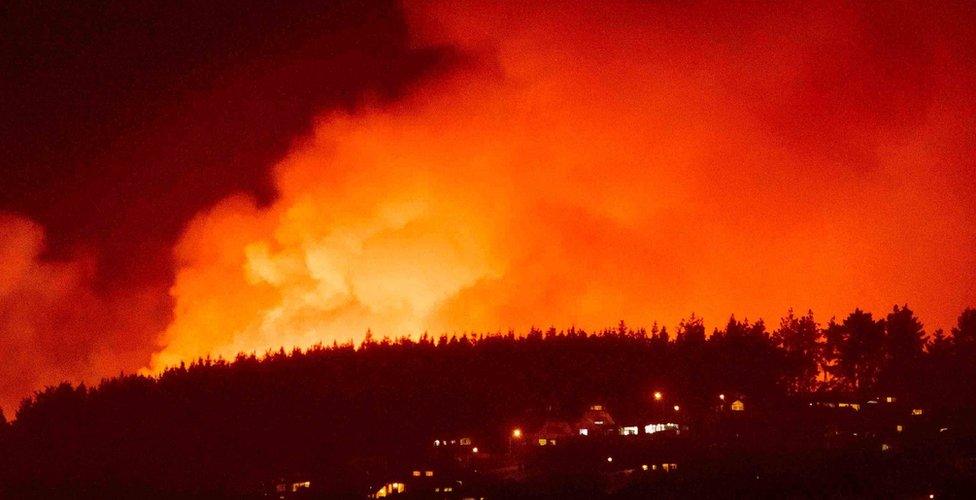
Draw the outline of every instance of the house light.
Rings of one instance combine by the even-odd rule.
[[[441,442],[440,440],[435,440],[434,443],[435,446],[440,446]]]
[[[428,470],[426,471],[425,472],[425,476],[428,477],[433,477],[434,473],[432,470]]]
[[[903,425],[899,424],[897,425],[896,426],[896,431],[900,433],[901,432],[903,431]]]
[[[645,464],[641,466],[642,468],[642,470],[647,471],[649,468],[649,466]]]
[[[912,410],[912,415],[916,415],[916,416],[925,414],[924,413],[924,409],[920,408],[916,408]]]
[[[548,444],[548,440],[545,438],[540,438],[539,440],[538,438],[538,443],[540,446],[544,446]]]
[[[579,429],[579,434],[582,436],[587,436],[588,434],[588,429],[584,428],[580,428],[582,429]]]

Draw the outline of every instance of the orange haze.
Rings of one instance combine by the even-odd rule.
[[[693,311],[717,323],[731,314],[775,319],[789,308],[812,308],[822,319],[860,307],[884,313],[895,303],[908,302],[930,326],[947,326],[976,297],[972,61],[954,38],[969,27],[949,12],[912,6],[778,5],[753,10],[703,4],[536,4],[520,12],[508,1],[409,5],[419,45],[445,42],[459,47],[468,59],[454,74],[421,85],[406,99],[387,107],[364,105],[361,113],[324,116],[274,169],[280,198],[263,208],[243,196],[228,199],[194,220],[179,243],[174,319],[163,336],[151,369],[198,357],[362,338],[368,328],[378,335],[507,330],[547,325],[601,327],[622,318],[631,323],[674,322]]]

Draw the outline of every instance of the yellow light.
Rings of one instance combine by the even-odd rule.
[[[520,439],[522,437],[522,433],[521,429],[517,428],[512,431],[512,437],[516,439]]]
[[[643,465],[642,466],[642,470],[647,471],[649,468],[649,466],[645,464]]]
[[[653,394],[653,398],[657,401],[659,401],[663,399],[663,394],[659,391],[655,391]]]

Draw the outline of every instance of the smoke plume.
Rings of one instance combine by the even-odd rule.
[[[941,6],[787,3],[742,9],[719,3],[569,3],[452,2],[408,4],[417,46],[449,43],[467,56],[462,68],[419,85],[409,96],[389,106],[364,103],[355,114],[328,114],[273,168],[278,200],[264,207],[243,196],[232,197],[194,219],[178,244],[174,319],[162,336],[151,369],[196,357],[361,339],[368,328],[377,335],[507,330],[547,325],[601,327],[622,318],[631,323],[674,322],[693,311],[716,322],[730,314],[771,319],[794,307],[828,316],[859,307],[881,311],[906,301],[932,326],[947,326],[976,296],[976,205],[973,200],[974,76],[972,13]]]

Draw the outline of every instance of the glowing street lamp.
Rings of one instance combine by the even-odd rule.
[[[512,432],[509,441],[508,439],[509,449],[510,456],[514,450],[514,444],[516,440],[520,440],[523,435],[521,428],[515,428]]]
[[[678,405],[674,405],[673,408],[675,412],[678,412],[680,410],[680,406]]]
[[[655,401],[659,401],[663,399],[663,395],[660,391],[656,391],[653,393],[653,397]]]
[[[723,401],[725,400],[725,395],[723,394],[719,394],[719,399]]]

